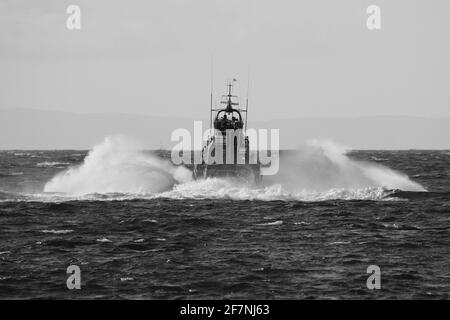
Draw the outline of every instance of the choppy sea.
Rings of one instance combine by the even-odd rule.
[[[343,151],[334,146],[315,146],[308,149],[281,152],[280,173],[277,177],[264,177],[262,185],[253,185],[226,179],[191,181],[189,169],[171,166],[168,152],[139,152],[108,141],[90,151],[0,151],[0,299],[102,298],[107,299],[349,299],[450,299],[450,151]],[[69,290],[66,285],[68,265],[78,265],[81,271],[81,290]],[[369,290],[366,284],[370,264],[380,267],[381,290]]]

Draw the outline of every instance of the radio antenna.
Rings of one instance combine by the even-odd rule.
[[[213,103],[213,54],[211,54],[211,58],[210,73],[211,71],[210,78],[210,87],[211,85],[210,91],[211,89],[210,96],[210,131],[212,128],[212,121]]]
[[[250,66],[248,66],[247,84],[247,90],[246,105],[246,109],[245,114],[246,112],[245,123],[245,132],[247,132],[247,125],[248,113],[249,97],[250,79]]]

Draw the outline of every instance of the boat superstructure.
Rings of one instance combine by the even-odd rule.
[[[201,164],[195,164],[193,174],[195,179],[211,177],[236,177],[257,182],[261,180],[260,164],[255,161],[251,161],[250,146],[249,138],[246,134],[247,128],[248,98],[245,109],[241,109],[239,103],[238,96],[233,94],[233,85],[236,80],[234,79],[227,84],[227,94],[223,95],[218,108],[213,108],[212,103],[210,110],[210,120],[211,132],[209,137],[203,147],[201,153]]]

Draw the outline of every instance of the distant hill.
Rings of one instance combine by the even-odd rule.
[[[26,109],[0,109],[0,149],[88,149],[108,135],[123,134],[136,138],[144,144],[148,149],[157,149],[161,147],[169,149],[176,143],[170,141],[170,135],[175,128],[184,128],[193,131],[193,119],[172,118],[127,114],[82,114]],[[427,118],[400,116],[380,116],[340,119],[277,119],[265,122],[255,122],[249,121],[249,127],[258,128],[280,128],[280,144],[282,149],[293,149],[309,139],[330,139],[338,143],[357,149],[450,149],[450,118]],[[204,126],[209,122],[205,119]]]

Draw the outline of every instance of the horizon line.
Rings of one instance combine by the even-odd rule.
[[[140,116],[170,119],[178,119],[200,121],[208,121],[207,118],[203,119],[197,119],[190,117],[178,116],[156,115],[141,113],[111,112],[81,112],[39,108],[25,107],[0,107],[0,111],[27,111],[50,112],[62,114],[69,114],[81,116],[105,115],[130,116]],[[252,122],[260,122],[286,120],[291,121],[295,119],[318,120],[341,120],[350,119],[373,118],[407,118],[426,119],[435,120],[450,119],[450,115],[442,116],[411,115],[400,114],[380,114],[376,115],[364,115],[344,116],[340,117],[336,116],[332,117],[309,116],[305,117],[299,116],[291,118],[285,117],[267,119],[263,120],[263,119],[252,120]]]

